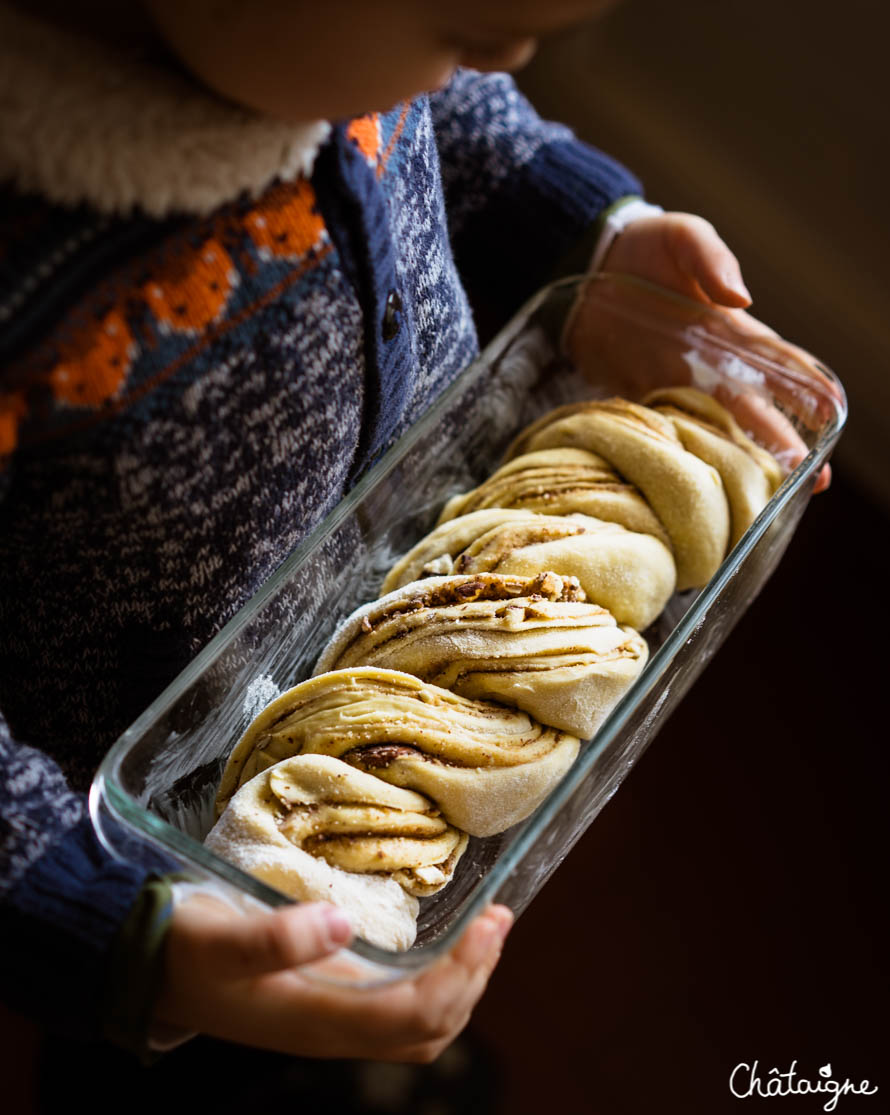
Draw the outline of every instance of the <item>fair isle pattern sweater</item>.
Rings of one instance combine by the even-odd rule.
[[[100,1033],[103,981],[111,942],[145,878],[146,869],[110,860],[93,835],[82,795],[100,758],[117,736],[242,605],[378,455],[411,424],[478,351],[470,301],[483,298],[504,320],[553,270],[605,207],[640,187],[622,167],[537,117],[506,76],[460,71],[443,91],[386,112],[335,125],[318,153],[311,177],[291,177],[222,204],[206,215],[105,214],[89,203],[63,208],[9,186],[0,188],[0,448],[4,465],[0,526],[0,911],[4,996],[16,1008],[81,1036]],[[19,958],[36,952],[44,959],[36,966]]]

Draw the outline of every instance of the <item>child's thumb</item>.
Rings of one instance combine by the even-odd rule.
[[[214,943],[214,962],[218,974],[230,978],[249,978],[309,963],[329,955],[350,941],[353,933],[349,921],[342,911],[324,902],[286,907],[273,913],[232,919],[227,922]]]

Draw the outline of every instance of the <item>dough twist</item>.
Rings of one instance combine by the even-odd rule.
[[[675,588],[676,570],[671,553],[661,541],[652,535],[629,531],[617,523],[605,522],[584,515],[552,516],[512,509],[481,509],[442,523],[394,566],[381,587],[382,594],[435,572],[445,575],[488,572],[509,575],[533,576],[551,570],[561,575],[576,577],[589,600],[607,609],[618,622],[645,629],[659,615]]]
[[[715,574],[725,556],[729,534],[729,509],[719,472],[685,449],[670,419],[649,408],[620,399],[601,400],[560,407],[526,429],[508,449],[508,459],[533,450],[558,447],[577,447],[600,454],[625,478],[641,491],[670,536],[677,566],[677,589],[703,586]]]
[[[547,572],[534,578],[483,573],[473,576],[436,577],[408,585],[354,612],[335,634],[316,665],[316,673],[363,664],[404,671],[470,698],[491,699],[522,709],[541,722],[583,738],[591,737],[604,717],[642,669],[649,653],[645,641],[635,630],[618,626],[608,610],[586,602],[576,580]]]
[[[783,479],[782,470],[773,456],[746,436],[729,412],[710,396],[693,388],[667,388],[653,392],[644,400],[645,404],[670,418],[685,448],[714,468],[720,475],[730,509],[731,523],[729,549],[734,546],[767,503]]]
[[[520,711],[489,702],[473,701],[404,673],[369,666],[323,673],[289,690],[264,710],[249,727],[228,761],[217,800],[217,811],[223,810],[235,791],[271,765],[293,755],[316,753],[336,757],[385,781],[418,791],[434,802],[447,822],[472,835],[483,836],[500,832],[528,816],[572,764],[579,750],[579,739],[540,724]]]
[[[327,755],[300,755],[272,766],[239,787],[205,841],[208,847],[227,861],[301,901],[330,900],[347,911],[357,933],[376,945],[393,949],[410,947],[416,934],[417,896],[434,893],[448,882],[467,843],[467,836],[447,824],[429,800],[419,794],[393,786]]]
[[[584,514],[600,520],[617,523],[631,531],[653,535],[669,546],[669,538],[658,518],[636,488],[623,480],[602,457],[582,449],[556,448],[526,453],[504,464],[479,487],[449,500],[440,515],[439,524],[483,508],[512,508],[552,515]]]

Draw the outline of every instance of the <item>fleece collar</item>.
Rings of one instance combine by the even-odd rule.
[[[53,202],[65,205],[88,203],[103,213],[124,215],[138,209],[153,217],[187,214],[204,215],[242,194],[257,196],[275,179],[287,181],[311,173],[315,155],[331,130],[325,121],[296,125],[234,106],[180,75],[99,42],[63,30],[0,4],[0,182],[12,182],[21,192],[38,192]]]

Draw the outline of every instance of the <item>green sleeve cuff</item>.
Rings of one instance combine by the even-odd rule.
[[[151,876],[147,879],[118,935],[111,955],[106,1003],[104,1036],[111,1042],[136,1054],[143,1063],[149,1063],[158,1057],[149,1047],[149,1032],[162,979],[165,940],[172,913],[172,883],[182,876],[168,875],[163,877]]]
[[[566,276],[587,274],[597,245],[602,235],[607,219],[613,214],[631,202],[643,200],[639,195],[627,195],[618,199],[602,211],[594,222],[577,238],[570,251],[563,255],[550,276],[549,282]]]
[[[562,257],[558,266],[550,276],[548,282],[572,276],[583,276],[588,274],[595,251],[603,234],[607,219],[630,203],[645,200],[638,195],[627,195],[618,199],[602,211],[597,218],[576,241],[571,251]],[[575,287],[554,291],[538,312],[536,322],[543,329],[557,351],[562,351],[562,341],[568,317],[574,306],[578,291]]]

